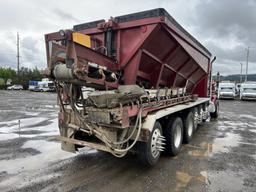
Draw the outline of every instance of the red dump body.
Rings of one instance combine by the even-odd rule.
[[[121,77],[118,84],[140,84],[147,88],[172,87],[187,87],[188,93],[195,93],[202,97],[206,97],[207,93],[208,75],[210,71],[210,65],[211,53],[186,31],[163,9],[156,9],[137,13],[113,18],[106,22],[103,20],[73,26],[73,31],[89,35],[91,38],[91,48],[101,56],[89,54],[88,59],[101,65],[106,65],[110,71],[120,71]],[[46,41],[51,39],[56,33],[46,35]],[[102,57],[103,53],[108,57]]]

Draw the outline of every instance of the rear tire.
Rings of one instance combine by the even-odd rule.
[[[162,136],[162,129],[161,125],[157,120],[156,122],[148,140],[148,142],[138,142],[137,146],[138,156],[141,162],[145,165],[150,167],[151,166],[155,165],[158,161],[161,153],[160,151],[156,151],[156,141],[159,134]]]
[[[164,130],[164,135],[166,139],[166,144],[165,151],[166,155],[171,156],[175,156],[180,152],[182,144],[183,138],[183,126],[182,119],[179,117],[172,117],[167,124],[167,126]]]
[[[193,114],[194,116],[194,132],[197,131],[199,123],[198,120],[199,116],[199,112],[197,111],[199,111],[197,107],[195,107],[194,110]]]
[[[210,113],[211,118],[218,118],[219,114],[219,103],[217,100],[215,107],[215,111],[216,112]]]
[[[183,139],[184,143],[189,143],[191,140],[193,135],[194,129],[194,116],[193,112],[189,112],[184,116],[183,120],[184,130]]]

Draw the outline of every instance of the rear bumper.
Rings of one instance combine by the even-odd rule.
[[[56,138],[60,141],[64,142],[63,144],[67,145],[68,144],[75,145],[79,145],[83,146],[88,147],[99,150],[109,152],[111,153],[111,149],[110,151],[105,145],[91,142],[84,141],[71,138],[63,137],[64,136],[59,136]],[[72,152],[76,152],[74,151],[66,150],[67,151]],[[62,149],[65,150],[63,147],[62,145]]]
[[[236,97],[232,95],[221,95],[220,94],[219,99],[234,99]]]
[[[241,99],[244,100],[256,100],[256,96],[242,96]]]

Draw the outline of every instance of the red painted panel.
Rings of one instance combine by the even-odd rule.
[[[193,71],[199,66],[192,60],[189,61],[189,62],[180,69],[180,73],[181,73],[186,77],[188,77],[191,73],[191,71]]]
[[[119,72],[123,74],[120,83],[129,84],[141,83],[145,81],[149,87],[153,87],[157,88],[160,84],[169,87],[184,87],[187,83],[187,90],[198,93],[204,97],[207,93],[207,74],[209,70],[210,53],[206,53],[208,52],[194,40],[179,27],[171,22],[164,15],[152,17],[137,19],[115,23],[113,19],[108,22],[101,23],[95,27],[92,27],[79,31],[91,36],[93,53],[96,53],[93,57],[93,61],[99,61],[96,52],[105,53],[106,46],[105,48],[106,31],[111,28],[113,33],[112,41],[114,53],[112,56],[116,66],[115,68],[109,67],[114,64],[104,64],[116,72]],[[56,34],[52,34],[53,39],[59,38]],[[51,33],[47,37],[47,41],[50,39]]]
[[[175,41],[172,40],[168,34],[164,32],[160,24],[151,34],[150,36],[151,38],[146,40],[144,44],[143,45],[143,49],[145,49],[152,54],[158,57],[158,59],[163,60],[164,58],[176,45]]]
[[[174,57],[169,60],[168,60],[167,64],[172,67],[175,71],[181,67],[183,63],[187,61],[189,58],[187,54],[181,49],[174,55]]]
[[[120,31],[120,50],[116,50],[119,51],[120,59],[118,62],[119,62],[121,67],[124,67],[134,54],[140,49],[142,45],[151,33],[152,31],[156,26],[157,25],[147,25],[146,27],[144,26],[140,26],[138,27],[125,29]]]

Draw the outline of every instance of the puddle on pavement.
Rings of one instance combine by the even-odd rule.
[[[227,128],[238,129],[242,129],[250,127],[255,127],[256,125],[256,123],[254,122],[246,122],[238,121],[240,122],[234,121],[226,121],[222,122],[219,122],[219,123],[218,127],[223,129],[220,130],[227,130]]]
[[[22,148],[26,149],[27,148],[32,148],[42,152],[38,154],[33,156],[28,156],[24,158],[20,158],[8,160],[2,160],[0,161],[1,167],[1,171],[5,171],[9,174],[15,174],[15,175],[8,179],[1,181],[0,185],[0,189],[8,186],[13,183],[17,186],[22,185],[24,181],[23,177],[28,176],[27,180],[34,180],[36,179],[32,176],[34,172],[38,172],[38,170],[42,170],[47,169],[47,168],[51,163],[65,159],[75,156],[75,154],[67,152],[61,150],[60,143],[46,141],[44,140],[32,140],[25,142]]]
[[[211,191],[227,191],[238,192],[243,191],[243,178],[244,180],[245,176],[238,175],[237,173],[229,171],[220,171],[216,172],[208,172],[207,175],[210,184],[208,187],[210,192]]]
[[[239,143],[238,143],[241,138],[239,135],[231,133],[227,133],[226,136],[227,137],[222,138],[218,138],[214,139],[212,146],[212,153],[217,153],[221,152],[219,153],[229,152],[230,150],[230,148],[235,147],[239,145]]]
[[[200,143],[199,146],[187,145],[190,148],[195,148],[192,150],[188,151],[188,154],[197,157],[210,157],[216,153],[228,153],[230,150],[230,148],[235,147],[239,145],[240,136],[232,133],[226,133],[225,137],[223,138],[215,138],[212,143],[210,143],[206,141]]]
[[[245,118],[249,119],[256,120],[256,116],[245,114],[240,114],[239,117]]]
[[[0,191],[7,191],[7,189],[9,189],[8,191],[16,191],[17,188],[20,189],[24,187],[28,186],[32,184],[38,183],[39,185],[44,182],[47,181],[51,180],[55,178],[60,177],[61,174],[59,173],[52,173],[54,174],[41,175],[37,175],[33,177],[25,175],[25,174],[20,175],[16,175],[9,178],[7,180],[1,181],[0,186]],[[13,187],[18,187],[16,188],[11,188]],[[15,184],[15,185],[12,184],[16,183]]]
[[[255,133],[256,133],[256,129],[251,129],[248,131]]]
[[[187,172],[177,171],[176,174],[176,185],[174,191],[177,192],[183,191],[190,183],[193,183],[198,182],[202,184],[206,184],[207,191],[243,191],[243,180],[245,177],[245,175],[242,175],[242,176],[235,172],[227,171],[201,171],[199,175],[191,175]]]
[[[28,105],[24,108],[27,108],[25,109],[30,111],[49,112],[56,112],[59,108],[59,106],[54,104],[55,105],[46,105],[38,104],[34,104],[32,105]]]
[[[35,117],[16,120],[5,122],[0,122],[0,125],[4,125],[0,128],[1,133],[0,136],[0,141],[3,140],[13,139],[18,138],[22,136],[23,137],[30,138],[40,136],[46,136],[57,135],[59,134],[58,125],[58,121],[57,117],[51,117],[51,116],[47,118],[45,117]],[[35,134],[32,134],[33,132],[35,133],[35,129],[38,132]],[[45,125],[43,123],[47,121],[49,122]],[[21,134],[19,134],[19,130]]]
[[[181,189],[187,187],[190,182],[195,182],[195,181],[197,182],[209,184],[208,176],[206,171],[205,171],[200,172],[200,174],[195,176],[190,175],[186,172],[178,171],[176,173],[176,185],[174,190],[175,192],[179,192],[183,190]]]
[[[61,149],[60,143],[46,141],[44,140],[31,140],[26,142],[25,142],[22,148],[32,148],[37,150],[41,152],[40,154],[32,156],[27,156],[27,157],[8,160],[4,160],[0,161],[2,169],[2,171],[6,171],[9,174],[16,174],[20,172],[33,170],[42,168],[48,164],[57,160],[58,159],[59,160],[71,157],[75,155],[75,154],[63,151]]]

